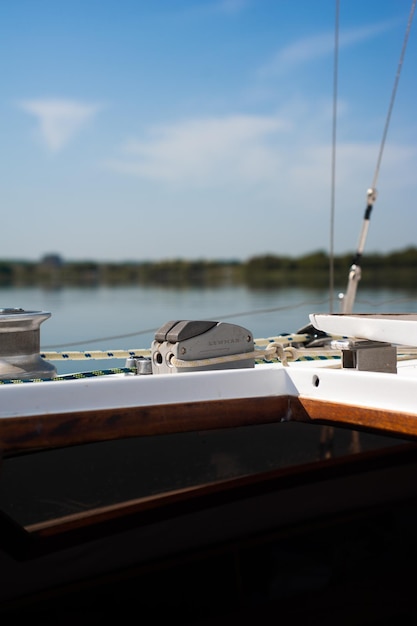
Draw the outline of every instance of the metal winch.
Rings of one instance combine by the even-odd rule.
[[[184,320],[166,322],[155,334],[151,347],[152,374],[167,374],[223,369],[250,368],[255,364],[253,353],[254,347],[253,334],[245,328],[234,324],[212,321]]]
[[[10,379],[14,380],[19,379],[26,380],[36,378],[53,378],[57,371],[55,366],[42,358],[40,354],[40,324],[51,316],[50,312],[36,311],[26,311],[20,308],[0,308],[0,380]]]

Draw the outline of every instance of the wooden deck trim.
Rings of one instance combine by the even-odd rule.
[[[417,415],[400,411],[375,409],[358,405],[348,405],[301,397],[291,399],[292,418],[296,421],[304,421],[334,426],[345,427],[398,437],[413,440],[417,439]]]
[[[315,423],[346,427],[415,440],[417,436],[417,415],[398,411],[376,409],[355,405],[349,405],[302,397],[281,395],[272,396],[157,405],[51,414],[40,416],[35,415],[0,419],[0,450],[3,455],[8,456],[24,452],[134,437],[151,436],[251,426],[286,421],[292,421]]]
[[[127,408],[123,408],[28,416],[0,419],[0,450],[6,455],[38,449],[56,448],[95,442],[133,437],[162,435],[195,431],[214,430],[279,422],[287,417],[289,409],[289,397],[285,395],[273,396],[157,405]]]

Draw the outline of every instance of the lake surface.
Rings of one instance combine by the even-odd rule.
[[[255,338],[275,336],[285,332],[295,332],[309,322],[309,313],[339,311],[339,304],[336,295],[331,306],[328,290],[288,289],[263,289],[255,290],[240,286],[219,288],[190,288],[186,289],[149,287],[102,287],[93,288],[66,288],[49,290],[38,287],[22,287],[0,288],[0,308],[19,307],[29,311],[48,311],[52,316],[41,324],[41,350],[58,352],[68,350],[78,351],[150,348],[156,330],[169,320],[198,319],[225,321],[238,324],[250,330]],[[354,312],[417,312],[417,291],[405,291],[385,289],[361,290],[359,285]],[[56,362],[58,373],[124,365],[120,360],[116,363],[108,360],[104,362]]]

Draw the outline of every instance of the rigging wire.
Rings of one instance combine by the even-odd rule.
[[[288,310],[294,310],[302,307],[314,305],[322,305],[327,304],[328,299],[322,300],[310,301],[302,301],[295,305],[291,304],[283,306],[259,309],[254,309],[246,311],[237,312],[221,316],[208,316],[213,319],[217,321],[232,319],[239,317],[271,313]],[[42,345],[42,350],[54,349],[64,345],[67,347],[82,345],[86,345],[101,342],[127,338],[142,335],[155,333],[159,328],[149,328],[146,329],[120,335],[116,335],[89,339],[66,343],[67,342],[61,342],[60,344],[46,345]]]
[[[356,256],[356,262],[352,265],[353,279],[349,278],[348,290],[345,298],[349,303],[349,293],[352,289],[350,300],[350,309],[356,294],[356,280],[360,279],[360,272],[359,262],[364,247],[366,235],[373,203],[376,197],[376,187],[384,149],[389,126],[407,46],[417,0],[412,0],[412,2],[401,53],[398,65],[393,89],[387,115],[371,189],[368,192],[368,204],[365,215],[365,224],[360,238],[360,242]],[[328,300],[331,314],[333,311],[334,267],[334,227],[335,193],[336,155],[337,100],[338,68],[339,34],[340,0],[336,0],[335,33],[334,58],[333,93],[332,153],[331,178],[331,216],[330,225],[330,295]],[[100,341],[126,338],[156,332],[156,327],[132,333],[69,343],[64,345],[71,346],[88,343],[95,343]],[[263,313],[268,313],[286,309],[291,307],[278,307],[260,310],[243,312],[217,317],[218,320]],[[56,345],[44,346],[44,349],[59,347]],[[349,306],[344,306],[344,312],[348,312]],[[306,303],[301,303],[297,306],[302,306]],[[354,267],[359,273],[355,274]]]
[[[295,305],[293,303],[285,306],[249,310],[220,316],[208,316],[218,321],[232,319],[239,317],[273,313],[288,310],[295,310],[306,306],[310,306],[324,305],[328,303],[328,299],[316,300],[302,301]],[[81,340],[74,342],[42,346],[42,350],[56,349],[64,345],[67,347],[82,345],[87,345],[100,342],[108,342],[118,339],[122,339],[144,335],[152,334],[156,332],[157,328],[148,328],[125,334],[94,338],[87,340]],[[399,298],[375,302],[367,299],[358,299],[358,302],[372,309],[383,308],[387,305],[394,303],[398,304],[402,302],[415,305],[415,298]]]
[[[370,220],[374,202],[377,196],[376,184],[378,179],[383,153],[393,108],[408,41],[417,0],[412,0],[412,2],[401,52],[386,119],[375,170],[372,186],[367,193],[367,203],[356,253],[349,272],[348,283],[346,294],[341,294],[342,299],[342,313],[348,313],[352,312],[356,295],[357,285],[361,278],[361,260],[369,227]]]
[[[399,62],[398,65],[393,89],[390,102],[382,138],[372,185],[372,188],[375,189],[377,184],[381,162],[391,117],[397,90],[406,50],[416,4],[417,0],[413,0],[409,16]]]
[[[332,136],[332,152],[331,175],[331,205],[330,228],[330,253],[329,257],[330,261],[329,268],[329,295],[330,313],[333,313],[334,272],[334,225],[335,203],[335,183],[336,161],[336,137],[337,115],[337,104],[338,66],[339,34],[339,26],[340,0],[336,0],[335,36],[334,57],[333,92],[333,113]]]

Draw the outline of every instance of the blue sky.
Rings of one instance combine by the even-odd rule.
[[[331,176],[334,52],[336,0],[72,0],[3,0],[0,4],[0,24],[2,88],[0,102],[2,227],[0,231],[0,258],[36,260],[49,253],[59,253],[67,260],[245,259],[264,254],[299,256],[318,250],[329,251],[331,241],[337,254],[356,250],[362,225],[367,190],[372,184],[412,0],[340,0],[335,204],[332,212]],[[417,95],[417,17],[414,18],[377,183],[377,193],[364,252],[386,252],[417,244],[417,124],[415,114]]]

